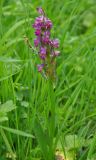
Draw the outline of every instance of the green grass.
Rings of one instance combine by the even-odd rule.
[[[0,3],[0,102],[6,106],[7,101],[12,100],[16,107],[12,112],[9,108],[10,112],[5,109],[4,113],[1,108],[0,115],[2,122],[0,120],[0,160],[7,160],[9,155],[14,160],[16,155],[18,160],[53,160],[54,155],[56,148],[65,155],[66,160],[96,160],[96,46],[96,0],[61,0],[43,0],[39,1],[35,0],[31,1],[32,0],[1,0]],[[28,36],[33,47],[34,32],[32,25],[36,16],[37,16],[36,9],[37,6],[42,6],[53,23],[52,36],[60,38],[60,55],[57,59],[57,72],[58,78],[55,86],[55,90],[52,89],[49,82],[44,79],[38,72],[36,66],[38,59],[31,49],[30,50],[24,42],[24,36]],[[13,109],[14,105],[12,105]]]

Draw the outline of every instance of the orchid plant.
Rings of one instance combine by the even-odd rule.
[[[45,77],[50,79],[53,80],[55,79],[56,62],[56,57],[59,56],[60,52],[57,50],[59,46],[59,40],[57,39],[51,39],[51,30],[53,26],[52,22],[46,15],[43,9],[41,8],[37,8],[38,14],[39,12],[39,17],[36,18],[34,23],[33,26],[33,27],[35,30],[36,39],[34,39],[34,44],[35,46],[38,50],[38,55],[40,59],[41,62],[42,63],[37,65],[38,69],[38,71],[44,75],[45,75]]]
[[[44,11],[40,6],[38,9],[37,7],[37,12],[39,13],[39,17],[36,17],[34,24],[32,26],[35,30],[35,34],[36,38],[34,40],[34,44],[36,51],[37,49],[39,60],[40,60],[40,64],[37,64],[38,73],[39,71],[48,81],[45,82],[47,83],[44,83],[46,90],[45,92],[47,92],[46,105],[49,104],[51,104],[47,106],[47,110],[45,107],[44,109],[46,113],[46,123],[45,121],[46,130],[44,128],[41,124],[37,115],[37,111],[34,112],[36,112],[36,116],[34,120],[34,131],[38,141],[43,154],[44,159],[47,160],[55,160],[55,154],[56,146],[56,142],[54,142],[54,138],[56,126],[55,118],[56,114],[55,112],[56,104],[56,99],[53,84],[54,80],[56,80],[56,57],[59,56],[60,52],[58,49],[59,47],[59,40],[57,39],[52,39],[51,36],[51,30],[53,26],[52,22],[46,15]],[[25,39],[25,40],[29,47],[33,49],[33,48],[31,45],[31,44],[28,39]],[[47,139],[46,137],[46,133],[47,131]]]

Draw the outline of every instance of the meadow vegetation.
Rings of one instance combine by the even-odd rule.
[[[15,160],[60,160],[84,160],[96,160],[96,0],[0,0],[0,160],[6,160],[10,159]],[[48,17],[52,20],[53,26],[51,34],[53,38],[57,37],[60,41],[60,45],[59,49],[60,53],[56,60],[56,70],[57,78],[53,85],[40,74],[37,69],[37,65],[39,61],[36,48],[34,46],[34,29],[31,27],[35,19],[38,15],[36,9],[40,5],[45,11]],[[33,48],[28,47],[25,42],[25,37],[27,36]]]

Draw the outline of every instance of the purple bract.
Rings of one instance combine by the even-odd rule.
[[[39,14],[43,14],[44,16],[44,12],[42,8],[41,7],[37,7],[37,10]]]
[[[42,72],[44,65],[45,64],[39,64],[38,66],[37,64],[38,72]]]
[[[42,60],[43,58],[43,61],[46,57],[46,48],[42,47],[40,49],[40,53],[39,53]]]

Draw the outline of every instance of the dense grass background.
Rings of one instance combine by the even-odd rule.
[[[18,107],[13,111],[8,114],[9,120],[0,123],[1,127],[0,132],[1,132],[0,139],[0,160],[7,160],[9,155],[13,160],[12,153],[16,156],[18,160],[38,160],[43,159],[41,150],[36,139],[30,138],[34,133],[34,123],[35,115],[38,115],[42,127],[46,130],[47,123],[46,116],[46,111],[50,104],[50,102],[47,98],[49,91],[47,83],[37,71],[36,64],[38,63],[38,59],[36,55],[34,55],[32,50],[28,48],[24,41],[24,36],[28,36],[33,46],[34,35],[34,31],[32,27],[34,20],[37,15],[36,11],[36,7],[41,6],[44,8],[48,16],[52,21],[54,25],[51,36],[60,38],[60,55],[57,60],[57,71],[58,79],[55,88],[55,97],[56,119],[56,134],[58,141],[57,148],[61,151],[66,152],[67,158],[69,160],[96,160],[96,0],[46,0],[39,0],[41,1],[33,0],[1,0],[0,3],[0,100],[2,104],[10,100]],[[10,128],[17,129],[15,130],[10,130]],[[8,128],[1,128],[5,126]],[[19,130],[23,131],[22,134]]]

